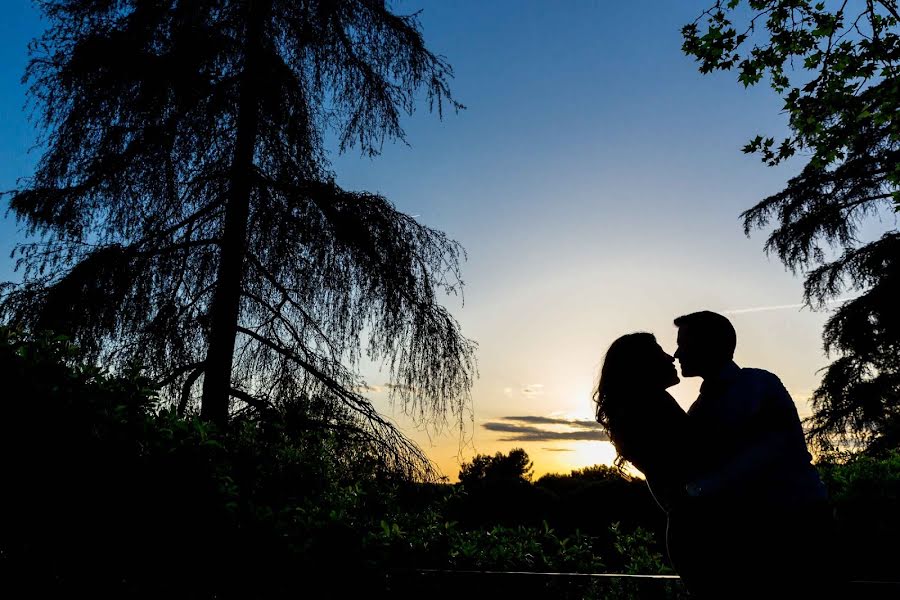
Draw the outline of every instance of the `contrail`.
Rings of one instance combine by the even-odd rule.
[[[777,310],[802,308],[805,304],[789,304],[785,305],[778,305],[746,308],[726,310],[722,312],[728,315],[742,314]]]
[[[788,309],[797,309],[802,308],[807,305],[801,303],[796,304],[776,305],[769,306],[753,307],[737,309],[732,309],[723,311],[723,314],[729,315],[753,313],[759,312]],[[838,304],[857,298],[855,297],[849,297],[847,298],[834,299],[824,302],[827,304]]]

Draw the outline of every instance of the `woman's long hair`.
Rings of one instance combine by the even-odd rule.
[[[618,454],[616,464],[620,465],[627,457],[627,450],[629,442],[629,433],[626,414],[629,397],[644,383],[648,374],[646,360],[656,345],[656,339],[651,333],[638,332],[621,336],[612,343],[606,353],[601,369],[598,383],[593,396],[596,412],[596,419],[606,430]]]

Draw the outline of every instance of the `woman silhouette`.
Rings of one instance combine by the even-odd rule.
[[[644,474],[657,500],[666,511],[682,497],[684,487],[692,474],[690,449],[684,445],[692,439],[690,418],[666,390],[679,382],[673,358],[661,348],[652,334],[640,332],[622,336],[612,344],[606,354],[594,398],[597,421],[604,426],[617,451],[619,464],[625,461],[630,462]]]
[[[688,496],[686,488],[698,473],[700,450],[697,436],[690,417],[666,390],[679,382],[674,358],[663,350],[651,333],[639,332],[622,336],[613,342],[606,353],[594,397],[597,421],[604,426],[617,452],[617,463],[629,462],[643,473],[653,496],[667,515],[666,549],[672,564],[692,594],[699,592],[705,582],[704,559],[699,556],[697,540],[692,538],[682,525],[687,521]]]

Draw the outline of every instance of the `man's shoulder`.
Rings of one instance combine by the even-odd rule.
[[[761,384],[776,385],[781,386],[782,384],[780,378],[772,372],[763,369],[750,367],[741,367],[737,378],[742,382],[755,382]]]
[[[742,368],[737,381],[739,388],[743,389],[745,394],[750,394],[767,402],[773,402],[777,405],[789,405],[793,406],[794,402],[780,378],[772,372],[757,368]]]

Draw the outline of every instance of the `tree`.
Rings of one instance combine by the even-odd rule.
[[[526,483],[530,482],[533,470],[533,463],[523,449],[515,448],[505,455],[499,451],[495,455],[477,454],[470,462],[461,464],[459,479],[464,486],[468,485],[485,484],[489,485]]]
[[[459,474],[459,482],[464,493],[457,495],[448,507],[450,517],[465,527],[485,527],[491,525],[519,526],[524,525],[539,526],[550,512],[552,499],[549,494],[531,484],[533,464],[526,452],[520,448],[514,448],[507,455],[499,451],[493,455],[477,454],[471,461],[462,463]]]
[[[299,405],[314,425],[359,436],[388,454],[425,466],[425,456],[381,418],[362,394],[358,367],[363,356],[384,363],[390,370],[392,398],[420,419],[462,414],[474,374],[474,346],[437,298],[461,289],[457,243],[398,211],[381,195],[341,190],[329,167],[325,138],[336,134],[342,152],[355,147],[374,156],[387,139],[405,139],[399,118],[414,111],[418,91],[424,89],[432,109],[459,108],[448,88],[450,65],[425,47],[416,15],[396,15],[384,1],[214,0],[43,0],[38,3],[50,27],[33,43],[25,80],[44,133],[43,153],[34,175],[11,193],[11,208],[37,242],[18,247],[25,284],[5,289],[1,310],[9,321],[64,331],[110,365],[143,364],[183,413],[201,397],[201,416],[219,424],[227,423],[234,399],[240,411],[266,412]]]
[[[861,224],[883,216],[895,224],[889,210],[900,211],[900,17],[897,0],[882,0],[828,5],[810,0],[719,0],[693,23],[683,27],[684,51],[698,60],[700,72],[735,69],[743,86],[756,85],[767,75],[772,89],[784,99],[790,136],[778,142],[772,137],[757,136],[744,147],[744,153],[757,153],[767,165],[776,165],[800,152],[810,157],[798,175],[789,180],[784,190],[765,199],[742,214],[746,234],[774,223],[765,249],[776,254],[787,267],[804,275],[804,300],[809,307],[820,310],[849,293],[856,297],[841,302],[826,323],[823,335],[826,352],[838,356],[828,367],[812,399],[814,414],[809,420],[811,441],[826,449],[839,442],[873,450],[900,445],[900,313],[896,310],[900,289],[900,231],[888,225],[879,239],[862,240]]]

